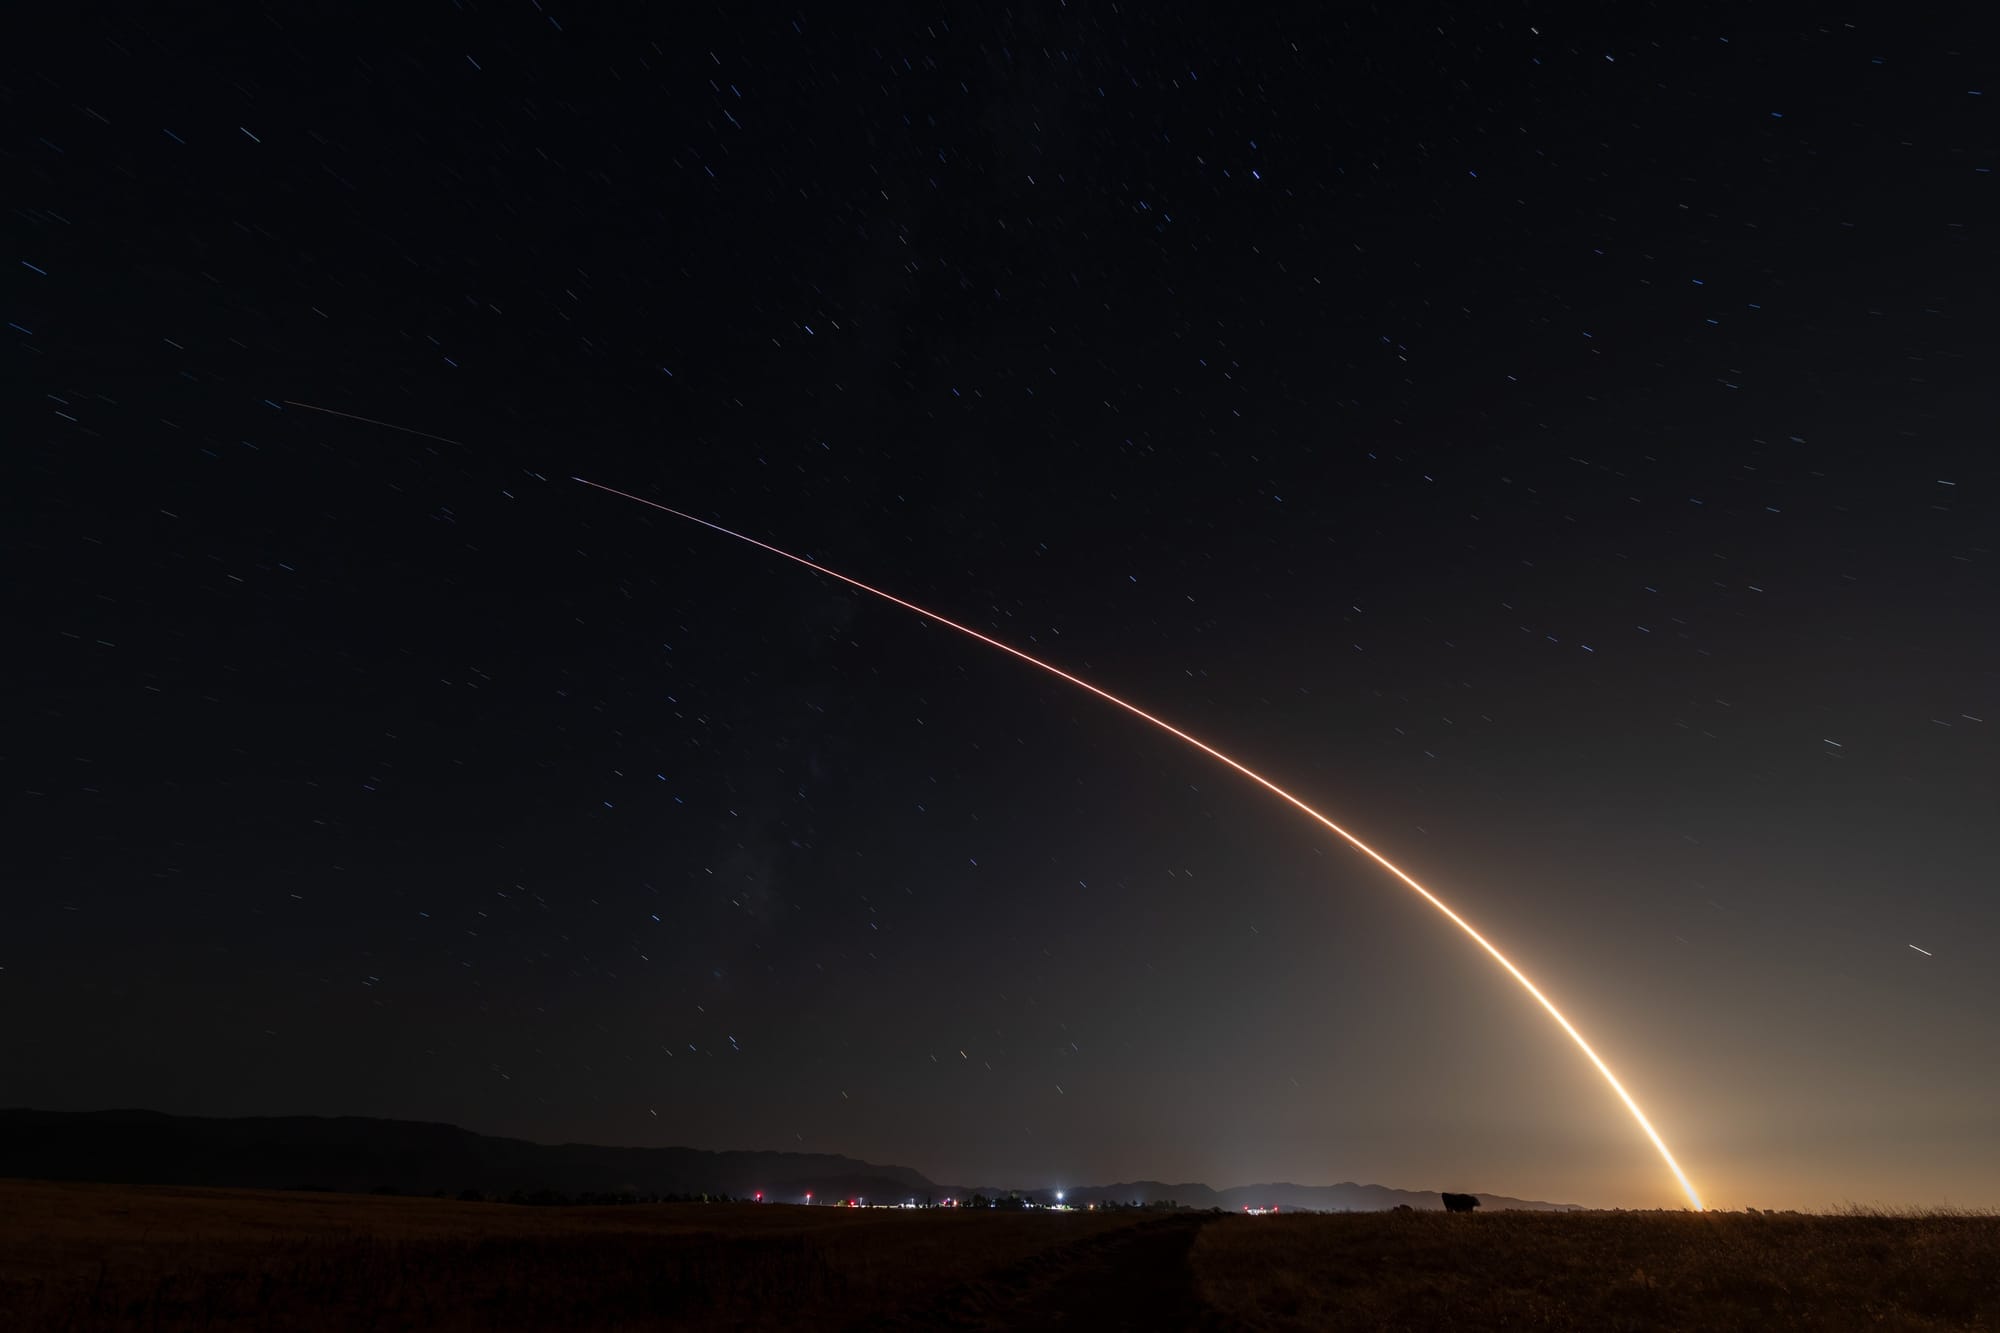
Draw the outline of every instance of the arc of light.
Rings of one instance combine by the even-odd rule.
[[[1500,950],[1443,901],[1366,842],[1296,796],[1234,758],[1117,695],[993,637],[888,592],[770,544],[683,511],[580,477],[571,477],[578,483],[700,525],[781,557],[943,625],[1061,679],[1120,708],[1229,767],[1275,795],[1348,843],[1422,898],[1494,959],[1548,1014],[1581,1051],[1621,1101],[1657,1151],[1696,1211],[1704,1210],[1698,1194],[1645,1113],[1602,1058],[1557,1006]],[[288,405],[456,445],[461,442],[398,424],[293,400],[282,400]]]
[[[858,589],[988,645],[1098,697],[1213,758],[1272,793],[1351,845],[1427,902],[1490,956],[1539,1004],[1588,1059],[1630,1113],[1662,1158],[1695,1210],[1704,1209],[1699,1196],[1664,1141],[1630,1093],[1575,1026],[1514,962],[1447,904],[1362,839],[1293,794],[1236,759],[1115,694],[991,636],[883,590],[765,542],[671,507],[580,477],[571,478],[577,482],[691,522],[759,548]]]

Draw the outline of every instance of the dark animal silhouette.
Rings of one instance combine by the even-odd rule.
[[[1415,1211],[1411,1205],[1407,1204],[1396,1204],[1390,1211],[1397,1213],[1411,1213]]]
[[[1480,1201],[1475,1195],[1444,1192],[1441,1196],[1444,1208],[1450,1212],[1470,1212],[1480,1207]]]

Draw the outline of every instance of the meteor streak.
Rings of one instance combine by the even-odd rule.
[[[586,486],[680,518],[761,549],[860,590],[979,641],[1100,698],[1211,757],[1254,782],[1341,838],[1426,901],[1498,963],[1547,1013],[1583,1054],[1621,1101],[1661,1157],[1696,1212],[1704,1209],[1700,1198],[1666,1144],[1632,1096],[1580,1032],[1555,1005],[1505,954],[1441,899],[1353,833],[1274,782],[1221,751],[1105,689],[997,639],[888,592],[770,544],[683,511],[574,475],[571,479]],[[292,400],[285,404],[448,443],[460,442],[400,425]]]
[[[1699,1196],[1656,1129],[1607,1064],[1563,1013],[1507,956],[1447,904],[1363,840],[1292,793],[1232,757],[1115,694],[995,638],[883,590],[765,542],[651,500],[579,477],[571,478],[581,484],[691,522],[756,547],[851,586],[988,645],[1098,697],[1213,758],[1272,793],[1351,845],[1427,902],[1489,955],[1539,1004],[1588,1059],[1630,1113],[1658,1153],[1696,1211],[1704,1209]]]

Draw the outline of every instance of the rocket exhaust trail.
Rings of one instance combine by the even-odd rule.
[[[759,548],[851,586],[988,645],[1115,705],[1238,772],[1331,831],[1416,893],[1487,953],[1539,1004],[1588,1059],[1630,1113],[1659,1154],[1695,1210],[1703,1210],[1699,1196],[1642,1109],[1576,1027],[1519,968],[1457,912],[1367,843],[1293,794],[1223,752],[1104,689],[1010,645],[866,583],[749,536],[636,495],[575,476],[577,482],[691,522]]]
[[[1703,1210],[1698,1194],[1641,1108],[1579,1031],[1512,961],[1445,903],[1361,839],[1297,797],[1235,759],[1114,694],[1005,643],[899,597],[757,539],[650,500],[579,477],[571,477],[579,483],[686,520],[761,549],[873,595],[997,649],[1099,697],[1224,764],[1274,794],[1344,840],[1415,892],[1493,958],[1550,1016],[1581,1051],[1623,1103],[1669,1169],[1695,1210]],[[409,427],[294,400],[283,400],[287,405],[453,444],[460,443]]]
[[[853,587],[984,643],[1100,698],[1224,764],[1291,805],[1372,860],[1428,903],[1495,960],[1547,1013],[1581,1051],[1621,1101],[1657,1151],[1695,1210],[1704,1210],[1698,1194],[1637,1102],[1578,1030],[1553,1003],[1511,960],[1443,901],[1361,839],[1296,796],[1225,753],[1102,688],[997,639],[878,588],[767,543],[687,513],[581,477],[571,477],[578,483],[700,525],[761,549]],[[453,444],[460,442],[397,424],[293,400],[283,400],[292,406]]]
[[[968,638],[976,638],[991,648],[998,648],[1010,656],[1016,656],[1038,671],[1043,671],[1097,697],[1109,705],[1116,705],[1137,719],[1153,725],[1177,741],[1183,741],[1222,765],[1227,765],[1290,807],[1336,835],[1356,851],[1404,883],[1404,887],[1440,911],[1446,920],[1459,929],[1505,970],[1507,975],[1519,983],[1521,989],[1533,997],[1535,1005],[1540,1005],[1564,1032],[1600,1074],[1621,1101],[1650,1141],[1678,1183],[1697,1213],[1702,1212],[1702,1197],[1696,1194],[1686,1175],[1660,1135],[1629,1093],[1600,1055],[1590,1049],[1590,1045],[1556,1006],[1518,967],[1482,935],[1473,929],[1471,923],[1444,905],[1445,901],[1412,879],[1404,869],[1329,819],[1257,771],[1232,759],[1205,741],[1198,741],[1183,731],[1130,703],[1080,677],[1075,677],[1048,663],[988,634],[983,634],[971,626],[942,616],[927,606],[919,606],[882,589],[820,564],[816,564],[804,556],[797,556],[791,552],[744,534],[733,528],[724,528],[720,522],[712,522],[642,496],[580,476],[572,476],[571,480],[619,497],[678,518],[683,518],[736,539],[790,560],[796,564],[802,564],[817,574],[825,574],[873,596],[880,596],[884,602],[891,602],[948,628],[953,628]],[[313,412],[323,412],[329,416],[339,416],[392,430],[401,430],[406,434],[417,434],[429,440],[441,440],[447,444],[458,444],[458,440],[451,440],[440,434],[431,434],[426,430],[415,430],[409,426],[400,426],[391,420],[377,420],[371,416],[359,416],[353,412],[343,412],[308,402],[299,402],[286,397],[286,406],[294,406]]]
[[[1010,656],[1016,656],[1033,667],[1069,683],[1081,691],[1088,691],[1109,705],[1116,705],[1134,717],[1150,723],[1177,741],[1184,741],[1205,755],[1233,769],[1272,795],[1320,825],[1338,835],[1356,851],[1401,881],[1418,896],[1444,914],[1444,919],[1468,935],[1474,944],[1482,949],[1516,981],[1548,1014],[1577,1047],[1590,1061],[1624,1105],[1652,1143],[1652,1147],[1660,1152],[1660,1159],[1673,1174],[1696,1211],[1702,1211],[1702,1199],[1696,1194],[1686,1175],[1660,1135],[1638,1106],[1610,1068],[1576,1029],[1576,1025],[1570,1022],[1546,995],[1519,969],[1485,937],[1473,929],[1471,923],[1444,905],[1442,899],[1415,881],[1395,863],[1326,817],[1263,775],[1229,757],[1205,741],[1198,741],[1183,731],[1130,703],[1080,677],[1075,677],[1039,658],[981,632],[972,627],[941,616],[936,611],[905,600],[892,592],[888,592],[832,569],[772,545],[723,526],[718,522],[711,522],[647,498],[580,476],[572,476],[572,480],[617,496],[673,516],[694,522],[736,539],[790,560],[796,564],[803,564],[818,574],[825,574],[873,596],[880,596],[884,602],[893,602],[906,610],[913,610],[928,620],[933,620],[971,638],[976,638],[991,648],[998,648]]]

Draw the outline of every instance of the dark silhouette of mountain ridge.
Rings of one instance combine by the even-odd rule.
[[[751,1196],[760,1192],[771,1201],[860,1199],[892,1200],[1015,1196],[1053,1203],[1054,1190],[940,1186],[913,1169],[828,1154],[540,1143],[478,1134],[450,1124],[353,1117],[185,1117],[144,1110],[77,1112],[0,1109],[0,1177],[146,1184],[365,1192],[386,1188],[410,1194],[477,1192],[494,1198],[521,1195]],[[1205,1184],[1140,1181],[1065,1189],[1066,1203],[1167,1203],[1199,1209],[1261,1207],[1326,1211],[1381,1211],[1401,1204],[1423,1209],[1441,1208],[1440,1194],[1352,1183],[1318,1186],[1278,1183],[1215,1189]],[[1575,1206],[1482,1193],[1488,1209],[1564,1210]]]
[[[1326,1211],[1383,1211],[1403,1204],[1416,1209],[1441,1209],[1441,1193],[1350,1182],[1320,1186],[1281,1182],[1231,1187],[1219,1190],[1202,1183],[1173,1184],[1156,1181],[1138,1181],[1065,1190],[1065,1201],[1072,1203],[1099,1202],[1175,1202],[1185,1207],[1216,1208],[1235,1212],[1247,1207]],[[1482,1193],[1478,1196],[1485,1208],[1549,1211],[1575,1211],[1576,1205]]]
[[[0,1109],[0,1176],[116,1182],[365,1192],[388,1186],[405,1193],[476,1191],[501,1197],[514,1193],[685,1195],[800,1197],[809,1189],[820,1196],[902,1197],[935,1189],[915,1170],[823,1154],[542,1144],[477,1134],[453,1125],[356,1117],[261,1117],[234,1119],[181,1117],[146,1111],[54,1112]]]

